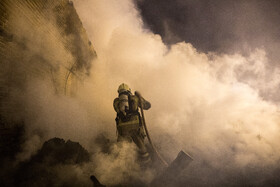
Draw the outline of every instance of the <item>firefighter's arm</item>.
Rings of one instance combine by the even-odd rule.
[[[143,98],[140,93],[139,91],[135,91],[135,94],[138,98],[139,100],[140,98],[143,105],[143,109],[145,110],[149,110],[147,109],[151,108],[151,103]],[[138,104],[140,108],[140,100],[138,103]]]

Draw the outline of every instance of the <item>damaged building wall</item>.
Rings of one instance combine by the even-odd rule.
[[[0,2],[0,52],[1,66],[0,70],[1,92],[1,114],[8,111],[7,100],[12,99],[11,90],[19,90],[24,88],[29,79],[49,79],[56,93],[70,95],[74,94],[80,82],[88,75],[92,60],[96,57],[96,53],[77,14],[72,2],[68,0],[38,0],[28,0],[24,1],[18,0],[4,0]]]
[[[28,85],[35,81],[36,85],[45,84],[50,84],[46,87],[52,94],[61,95],[74,96],[76,91],[82,83],[85,78],[89,76],[89,70],[93,61],[97,56],[93,46],[89,40],[86,32],[72,2],[68,0],[2,0],[0,3],[0,102],[0,165],[3,169],[0,175],[6,172],[5,167],[9,167],[10,162],[14,159],[17,153],[21,151],[21,145],[25,141],[26,126],[22,112],[26,107],[25,101],[28,96],[26,92]],[[31,86],[31,90],[39,89],[35,86]]]

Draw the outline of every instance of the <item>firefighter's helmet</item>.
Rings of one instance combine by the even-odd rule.
[[[127,84],[123,83],[119,86],[118,91],[119,95],[120,93],[127,92],[131,93],[131,90]]]

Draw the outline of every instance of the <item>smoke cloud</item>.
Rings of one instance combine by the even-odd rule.
[[[209,171],[205,166],[193,167],[189,171],[195,171],[199,174],[204,173],[205,180],[211,180],[210,172],[218,171],[219,180],[224,182],[231,176],[235,176],[240,174],[253,184],[256,176],[252,170],[261,170],[265,168],[272,172],[278,167],[279,157],[278,143],[279,139],[279,111],[277,103],[266,101],[260,96],[260,92],[275,89],[279,83],[278,69],[271,70],[267,62],[266,48],[255,49],[247,57],[240,54],[222,55],[213,53],[207,54],[198,51],[189,43],[183,42],[171,45],[170,49],[162,42],[161,37],[145,29],[139,13],[132,1],[122,1],[122,3],[114,1],[103,2],[89,1],[83,1],[74,3],[89,35],[95,44],[98,58],[92,69],[92,76],[88,83],[83,94],[90,93],[83,98],[92,98],[90,106],[98,106],[98,110],[93,110],[102,120],[105,127],[111,126],[109,131],[113,131],[112,119],[114,115],[111,102],[116,95],[117,86],[122,82],[126,82],[135,90],[139,90],[152,104],[151,110],[146,113],[150,132],[157,146],[166,159],[171,160],[175,158],[177,152],[182,149],[188,152],[198,161],[208,163]],[[264,182],[266,175],[257,182]]]
[[[245,2],[241,0],[231,1],[222,1],[218,0],[210,1],[175,0],[177,1],[164,0],[159,2],[155,0],[135,0],[144,21],[145,27],[150,28],[153,32],[161,35],[164,42],[169,45],[184,41],[190,43],[199,51],[206,53],[213,52],[221,54],[232,54],[237,53],[249,56],[252,52],[258,48],[264,48],[266,52],[266,56],[271,69],[279,68],[278,62],[279,56],[279,34],[280,29],[279,24],[280,17],[278,13],[279,5],[279,1],[271,0],[264,1],[260,0],[254,0]],[[275,101],[279,101],[279,97],[274,88],[274,91],[268,90],[261,91],[260,95],[266,99]]]
[[[110,185],[118,184],[126,181],[128,174],[148,183],[154,175],[153,171],[148,170],[140,174],[141,170],[135,160],[135,144],[114,144],[110,146],[110,154],[102,153],[93,141],[99,134],[106,132],[108,138],[115,142],[115,114],[112,103],[117,94],[117,87],[124,82],[131,86],[132,90],[139,90],[146,99],[151,102],[152,108],[145,113],[149,130],[154,143],[166,160],[172,161],[181,149],[192,155],[194,161],[186,171],[186,175],[191,174],[207,184],[230,184],[240,180],[250,185],[263,184],[274,175],[275,170],[279,168],[279,110],[277,103],[265,100],[259,95],[263,92],[273,90],[279,85],[279,70],[270,68],[267,62],[267,55],[265,47],[254,50],[247,56],[237,53],[233,54],[199,53],[191,43],[182,42],[174,44],[168,47],[163,43],[161,36],[153,33],[144,27],[142,19],[133,1],[129,0],[117,1],[80,0],[74,1],[74,5],[93,44],[98,55],[90,70],[90,75],[76,91],[76,97],[64,96],[57,94],[52,86],[52,80],[32,78],[28,80],[22,92],[14,91],[16,100],[25,108],[19,113],[26,124],[26,134],[27,140],[23,147],[24,152],[17,156],[20,161],[27,159],[32,155],[43,141],[53,137],[58,137],[79,142],[93,154],[92,163],[72,170],[76,176],[83,172],[82,181],[85,174],[93,173],[103,184]],[[65,58],[64,53],[53,51],[60,58]],[[57,169],[59,174],[65,170]],[[37,46],[32,43],[31,48]],[[36,142],[36,147],[31,142]],[[233,177],[237,181],[231,181]]]

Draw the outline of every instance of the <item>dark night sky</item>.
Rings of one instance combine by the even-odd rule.
[[[208,52],[230,53],[239,52],[245,54],[256,47],[260,48],[265,47],[270,59],[275,63],[275,59],[279,57],[280,37],[280,0],[234,0],[230,1],[222,0],[135,0],[137,4],[146,26],[156,33],[161,35],[166,44],[171,44],[182,41],[191,42],[199,51]]]

